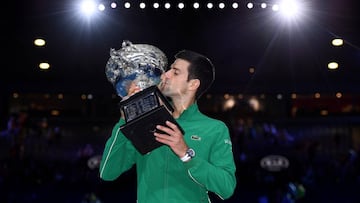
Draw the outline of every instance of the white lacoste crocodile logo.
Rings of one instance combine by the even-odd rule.
[[[197,135],[191,135],[191,139],[193,140],[200,141],[201,139],[202,138]]]

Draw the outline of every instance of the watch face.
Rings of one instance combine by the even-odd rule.
[[[189,148],[187,152],[187,153],[190,157],[194,157],[195,155],[195,151],[193,149]]]

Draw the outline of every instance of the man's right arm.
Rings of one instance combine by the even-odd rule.
[[[108,181],[114,180],[120,176],[124,172],[128,170],[132,167],[135,162],[136,156],[138,153],[130,141],[124,136],[120,130],[120,126],[125,123],[124,119],[120,119],[118,123],[114,127],[112,131],[111,137],[106,142],[99,168],[100,172],[100,178],[104,180],[110,180]]]

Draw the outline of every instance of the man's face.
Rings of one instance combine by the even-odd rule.
[[[181,59],[176,59],[172,65],[171,65],[170,69],[161,76],[162,82],[162,83],[159,88],[165,96],[172,97],[180,96],[186,94],[188,86],[188,68],[190,64],[188,61]]]

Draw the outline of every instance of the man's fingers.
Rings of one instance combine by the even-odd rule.
[[[172,129],[165,127],[166,126],[157,125],[156,128],[164,132],[165,133],[166,133],[171,136],[172,132]]]
[[[173,123],[169,121],[166,121],[166,125],[170,127],[173,131],[179,131],[178,126]]]

